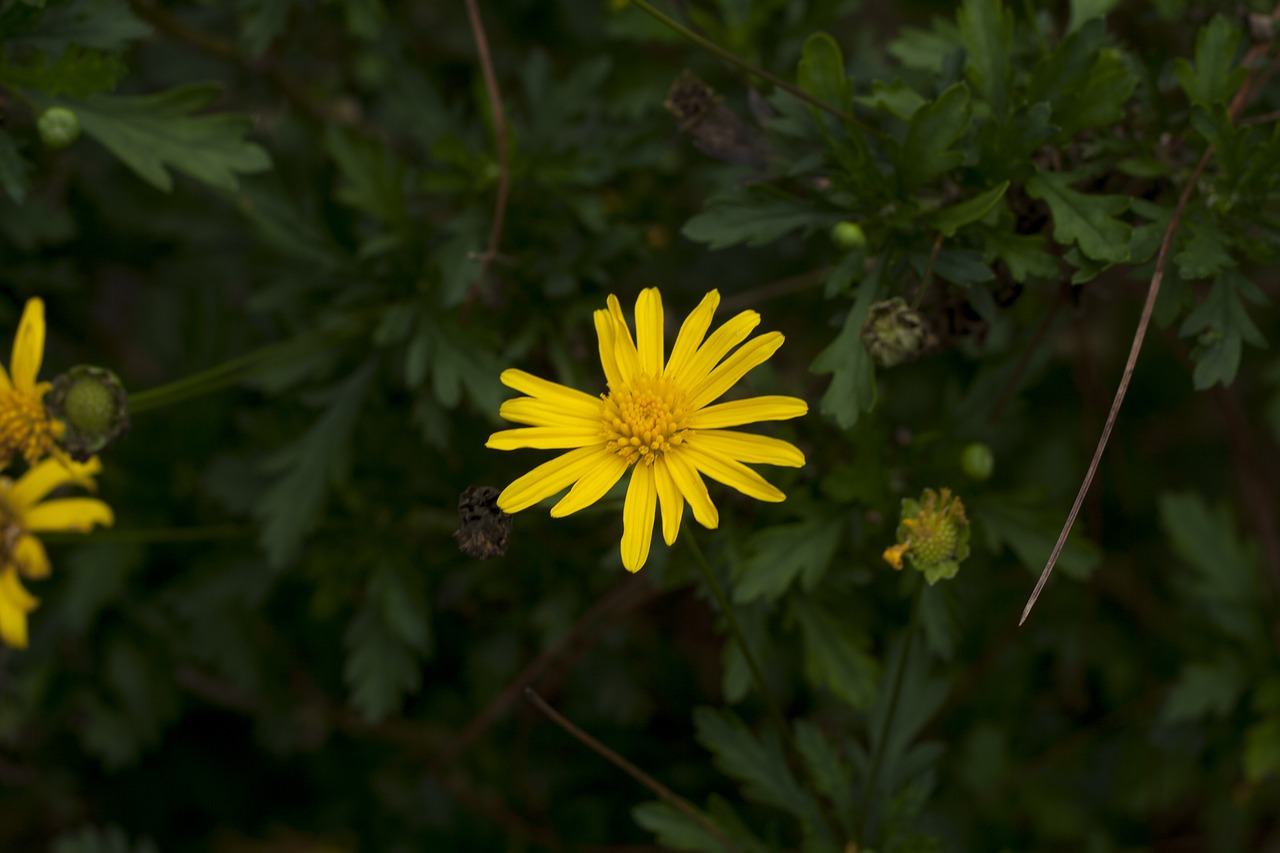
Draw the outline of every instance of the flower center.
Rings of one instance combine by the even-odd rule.
[[[690,411],[685,403],[683,392],[662,377],[638,376],[625,386],[611,390],[607,396],[603,395],[603,432],[609,451],[617,453],[629,464],[640,462],[651,464],[659,457],[681,443]]]
[[[65,428],[62,423],[49,417],[38,395],[27,394],[11,389],[0,393],[0,464],[6,465],[16,455],[21,454],[30,466],[54,449],[56,439],[61,436]]]

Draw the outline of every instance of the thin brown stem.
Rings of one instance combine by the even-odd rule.
[[[493,218],[486,250],[479,258],[480,267],[467,295],[467,306],[474,300],[484,282],[490,265],[497,254],[503,228],[508,199],[510,178],[508,158],[506,125],[501,96],[493,66],[487,38],[477,0],[466,0],[467,13],[492,113],[496,152],[498,163],[498,180]]]
[[[341,121],[341,117],[308,92],[304,84],[286,71],[272,57],[252,58],[241,53],[233,42],[207,33],[185,23],[170,11],[148,0],[130,0],[130,7],[138,16],[166,35],[212,57],[231,63],[255,74],[260,74],[306,117],[318,123]]]
[[[655,590],[641,576],[630,576],[627,580],[617,586],[597,601],[553,644],[535,658],[475,717],[452,739],[436,760],[436,769],[444,769],[453,763],[485,732],[501,717],[529,686],[537,681],[574,646],[589,638],[594,631],[605,625],[614,623],[624,613],[662,593]]]
[[[655,795],[681,812],[700,826],[727,850],[740,853],[741,849],[718,828],[687,801],[609,747],[599,741],[562,715],[552,707],[532,688],[525,688],[523,696],[548,718],[577,740],[621,770]]]

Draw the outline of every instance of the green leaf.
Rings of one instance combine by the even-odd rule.
[[[1054,106],[1053,121],[1060,126],[1059,139],[1066,141],[1076,136],[1083,130],[1116,124],[1124,118],[1127,106],[1138,84],[1138,77],[1117,52],[1107,49],[1100,54],[1079,86],[1068,91]]]
[[[1201,719],[1208,716],[1225,717],[1234,709],[1248,684],[1246,675],[1234,660],[1227,658],[1213,664],[1203,663],[1192,663],[1184,666],[1176,682],[1167,695],[1161,711],[1161,719],[1167,722],[1181,722]]]
[[[983,261],[989,265],[997,258],[1006,264],[1014,280],[1024,284],[1031,277],[1052,278],[1059,274],[1059,261],[1045,250],[1046,239],[1040,234],[1024,235],[1000,228],[992,228],[983,230]]]
[[[841,50],[834,38],[824,32],[815,32],[805,40],[797,73],[797,82],[802,89],[811,95],[845,112],[852,111],[852,86],[846,72]]]
[[[43,54],[37,54],[34,59],[20,65],[12,65],[8,56],[0,56],[0,79],[14,85],[34,89],[48,96],[63,94],[73,97],[85,97],[100,92],[112,90],[127,71],[123,58],[118,54],[83,49],[73,44],[50,63]]]
[[[982,219],[1003,197],[1010,183],[1007,179],[994,187],[978,195],[949,207],[931,212],[923,218],[925,224],[937,230],[947,237],[953,237],[960,228]]]
[[[104,828],[86,827],[73,831],[59,834],[53,841],[50,848],[51,853],[157,853],[158,849],[150,839],[143,838],[132,844],[126,835],[119,827],[113,825]]]
[[[870,95],[854,98],[857,103],[875,109],[882,110],[904,121],[909,121],[916,112],[929,102],[908,84],[896,78],[890,84],[880,80],[872,81]]]
[[[29,174],[33,168],[20,151],[18,145],[5,129],[0,128],[0,181],[9,197],[16,203],[20,204],[25,200],[29,186]]]
[[[818,211],[812,201],[804,200],[770,187],[753,186],[744,193],[713,197],[708,201],[706,209],[689,220],[681,231],[684,236],[694,241],[706,243],[712,251],[740,244],[755,247],[767,245],[791,231],[803,229],[806,233],[816,228],[828,227],[841,219],[840,213]]]
[[[840,540],[842,525],[839,521],[814,518],[794,524],[774,526],[752,535],[746,545],[746,558],[734,568],[733,599],[739,603],[748,603],[758,599],[777,600],[798,578],[803,589],[812,590],[825,574]]]
[[[920,608],[921,628],[928,646],[940,660],[949,660],[954,652],[957,634],[954,584],[927,584],[917,593],[920,597]]]
[[[345,253],[321,222],[318,213],[289,198],[283,188],[256,182],[254,186],[243,186],[238,194],[238,209],[255,226],[262,241],[291,260],[327,271],[337,268],[345,261]]]
[[[262,524],[260,539],[271,566],[282,568],[297,552],[304,538],[318,520],[329,486],[346,481],[351,439],[357,416],[375,371],[376,361],[370,359],[344,381],[327,392],[328,408],[299,440],[270,455],[263,464],[265,471],[274,477],[274,482],[266,488],[254,509],[254,514]]]
[[[1217,15],[1197,34],[1194,69],[1185,59],[1176,60],[1174,68],[1175,76],[1192,103],[1211,108],[1216,105],[1224,105],[1232,98],[1247,74],[1245,68],[1234,68],[1240,35],[1236,26],[1224,15]]]
[[[693,712],[698,741],[712,753],[715,765],[724,773],[742,784],[744,796],[754,801],[779,808],[804,820],[809,818],[817,826],[818,809],[812,797],[795,779],[787,763],[777,737],[771,730],[759,739],[730,711],[720,712],[701,706]]]
[[[1007,544],[1022,564],[1035,575],[1040,573],[1054,545],[1060,530],[1062,519],[1060,513],[1028,507],[1024,497],[1017,495],[1007,495],[998,500],[988,497],[980,502],[966,500],[975,523],[986,536],[988,547],[994,551]],[[1069,536],[1056,564],[1063,574],[1078,580],[1084,579],[1097,567],[1100,557],[1097,547],[1083,537],[1078,525]]]
[[[1101,19],[1094,19],[1062,41],[1055,50],[1037,64],[1028,83],[1027,100],[1033,103],[1044,101],[1052,105],[1052,120],[1059,128],[1056,138],[1067,141],[1084,129],[1116,123],[1123,117],[1125,107],[1139,80],[1115,49],[1105,47],[1108,40],[1105,26]]]
[[[1053,220],[1055,240],[1063,244],[1075,243],[1087,258],[1110,263],[1120,263],[1128,260],[1131,231],[1130,226],[1114,218],[1128,207],[1128,198],[1117,195],[1091,195],[1072,189],[1070,185],[1076,178],[1072,174],[1040,171],[1027,182],[1027,191],[1033,197],[1044,201],[1049,206]]]
[[[722,853],[726,849],[724,843],[686,813],[665,802],[647,802],[635,806],[630,813],[639,826],[654,834],[656,840],[662,847],[676,850],[699,851],[703,853]],[[703,813],[708,822],[715,826],[714,821]]]
[[[1254,544],[1238,537],[1232,517],[1225,507],[1209,508],[1200,496],[1192,492],[1168,492],[1157,499],[1161,523],[1175,553],[1192,570],[1185,576],[1188,600],[1224,633],[1241,641],[1248,648],[1260,648],[1267,640],[1268,633],[1260,618],[1258,605],[1262,598],[1256,575],[1257,550]]]
[[[1188,217],[1186,237],[1180,250],[1173,259],[1182,278],[1191,280],[1210,277],[1237,265],[1230,252],[1231,240],[1205,213],[1200,216]]]
[[[808,720],[798,718],[795,722],[796,745],[808,769],[816,790],[834,804],[837,817],[852,817],[856,794],[851,766],[844,759],[839,748],[826,737],[819,726]]]
[[[240,22],[239,39],[247,54],[254,57],[262,55],[274,40],[284,29],[293,0],[237,0],[237,12]]]
[[[396,160],[387,146],[361,136],[349,129],[330,124],[326,129],[325,138],[326,149],[338,167],[343,179],[335,194],[338,200],[351,207],[371,215],[387,228],[398,232],[407,231],[408,225],[405,192],[405,178],[403,164]]]
[[[969,92],[964,83],[957,83],[941,93],[937,99],[914,113],[910,121],[906,137],[900,153],[899,165],[904,189],[910,191],[933,178],[950,171],[964,160],[964,152],[948,149],[967,129],[970,121]]]
[[[270,158],[261,147],[244,139],[252,123],[247,117],[231,114],[193,115],[217,97],[218,86],[196,84],[148,96],[119,96],[97,95],[81,100],[32,96],[42,107],[61,105],[75,112],[85,133],[95,138],[142,178],[164,192],[172,190],[172,179],[167,169],[175,169],[212,186],[233,191],[238,187],[236,175],[259,172],[270,167]]]
[[[1178,331],[1181,336],[1197,336],[1197,345],[1192,354],[1196,366],[1193,372],[1193,385],[1196,390],[1204,390],[1216,384],[1231,385],[1238,369],[1244,343],[1265,348],[1266,340],[1248,315],[1245,301],[1261,304],[1267,302],[1261,291],[1235,269],[1228,269],[1218,276],[1203,302],[1189,314]]]
[[[113,52],[121,51],[134,41],[144,38],[150,34],[150,27],[131,12],[127,0],[71,0],[65,4],[50,4],[43,10],[37,29],[7,41],[6,48],[22,47],[42,51],[54,59],[73,44],[83,48]]]
[[[1071,0],[1067,32],[1072,34],[1086,24],[1108,13],[1119,4],[1120,0]]]
[[[865,709],[875,697],[879,668],[876,659],[869,653],[869,638],[846,619],[839,618],[817,603],[804,597],[797,597],[792,600],[792,612],[800,627],[804,650],[804,668],[806,679],[815,686],[826,689],[855,709]]]
[[[1001,0],[964,0],[957,16],[960,37],[967,52],[966,75],[975,88],[986,100],[997,117],[1002,117],[1008,112],[1014,23],[1012,14],[1004,9]]]
[[[1280,769],[1280,715],[1254,723],[1246,730],[1243,763],[1246,778],[1252,783],[1256,783]]]
[[[862,341],[861,332],[871,306],[879,297],[881,264],[876,265],[859,287],[856,299],[838,335],[812,362],[810,370],[817,375],[832,374],[832,380],[820,403],[820,412],[834,418],[841,429],[850,429],[857,421],[860,414],[871,410],[876,400],[876,388],[874,364]],[[856,253],[849,256],[832,273],[830,281],[847,282],[861,269],[861,258]]]
[[[365,591],[365,600],[347,630],[344,641],[348,653],[344,668],[344,680],[351,692],[352,702],[368,722],[377,722],[399,708],[406,694],[415,692],[421,687],[422,661],[431,651],[429,621],[430,609],[422,592],[420,576],[390,561],[384,561],[376,569]]]
[[[464,389],[479,411],[496,412],[505,393],[499,379],[503,366],[491,349],[476,338],[476,332],[452,323],[437,323],[434,319],[425,320],[422,327],[430,344],[426,349],[435,398],[448,409],[458,407]]]
[[[930,31],[908,26],[903,28],[896,39],[889,43],[885,51],[901,62],[904,67],[923,71],[933,75],[940,75],[949,57],[963,49],[960,33],[950,21],[935,16]]]

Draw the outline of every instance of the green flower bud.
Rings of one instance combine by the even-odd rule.
[[[832,241],[837,248],[848,251],[856,250],[865,247],[867,241],[865,233],[858,223],[846,220],[836,224],[831,228],[830,235]]]
[[[994,457],[990,447],[984,442],[972,442],[963,449],[961,457],[961,467],[965,474],[976,481],[984,481],[990,478],[994,465]]]
[[[37,129],[42,142],[47,147],[53,149],[60,149],[68,147],[79,137],[81,128],[78,118],[72,110],[64,107],[51,107],[43,112],[37,119]]]
[[[118,379],[111,371],[99,367],[80,365],[72,368],[55,379],[43,402],[52,416],[62,421],[67,427],[60,444],[77,461],[83,461],[105,449],[124,435],[130,426],[127,393]]]
[[[909,498],[903,499],[899,525],[896,532],[897,543],[883,552],[883,559],[897,570],[902,569],[904,557],[913,568],[923,573],[927,582],[933,586],[938,580],[953,578],[958,571],[959,565],[969,554],[970,525],[960,498],[952,495],[949,489],[944,488],[939,490],[925,489],[919,501]]]

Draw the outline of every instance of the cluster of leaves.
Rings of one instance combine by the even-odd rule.
[[[766,96],[630,3],[481,4],[501,106],[488,94],[465,9],[370,1],[239,0],[234,4],[0,0],[0,258],[12,304],[39,293],[50,304],[50,361],[106,363],[169,406],[138,411],[133,435],[106,463],[118,528],[76,551],[57,550],[28,653],[2,660],[0,846],[61,849],[557,849],[620,843],[690,850],[1100,848],[1192,835],[1215,849],[1257,846],[1273,836],[1280,801],[1280,684],[1275,681],[1280,364],[1242,358],[1278,325],[1266,313],[1280,244],[1275,91],[1260,88],[1246,104],[1247,19],[1215,15],[1210,3],[908,4],[879,43],[865,33],[876,11],[836,0],[685,3],[689,22],[713,41],[793,82]],[[456,551],[457,495],[477,482],[505,485],[537,455],[487,453],[481,437],[496,426],[502,368],[514,365],[584,389],[598,389],[590,311],[657,282],[675,315],[713,286],[789,341],[746,391],[811,399],[813,413],[777,433],[801,446],[812,464],[771,474],[789,499],[772,506],[717,493],[721,527],[686,531],[635,579],[624,580],[617,556],[619,494],[569,519],[520,515],[506,556],[480,564]],[[1085,519],[1026,630],[1012,627],[1048,554],[1105,411],[1141,298],[1177,215],[1157,307],[1165,345],[1146,354]],[[905,500],[947,486],[963,497],[972,551],[953,580],[896,574],[882,560]],[[539,692],[616,750],[699,806],[641,802],[644,794],[531,711],[502,698],[535,678]],[[874,305],[900,296],[920,309],[934,335],[917,362],[879,370],[862,340]],[[742,650],[700,593],[686,537],[697,536],[730,584],[733,607],[787,720],[782,726],[758,693]],[[733,133],[676,123],[662,106],[688,67]],[[994,475],[965,475],[964,447],[983,442],[995,453]],[[86,139],[50,137],[52,109],[73,115]],[[857,240],[832,246],[829,231],[855,223]]]

